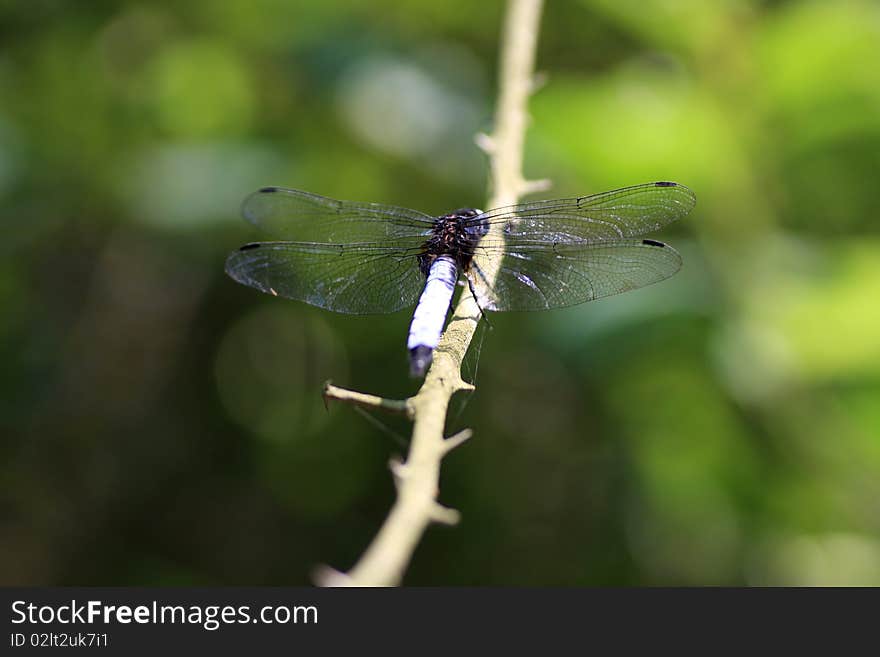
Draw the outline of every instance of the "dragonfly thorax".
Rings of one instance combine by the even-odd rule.
[[[466,270],[469,266],[474,254],[476,246],[480,238],[486,234],[488,227],[485,222],[473,222],[474,218],[482,214],[481,210],[470,208],[462,208],[448,214],[440,216],[435,220],[430,237],[423,246],[423,251],[419,257],[419,266],[422,273],[427,277],[432,264],[439,256],[448,255],[455,261],[461,270]]]

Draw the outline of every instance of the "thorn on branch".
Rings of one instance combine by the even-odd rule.
[[[408,475],[407,467],[403,461],[397,457],[392,457],[389,462],[388,466],[393,476],[395,487],[399,489],[402,482]]]
[[[485,154],[490,156],[496,152],[496,145],[493,138],[485,133],[480,132],[475,135],[474,139],[476,144]]]
[[[466,391],[471,392],[475,389],[474,385],[465,381],[461,378],[460,369],[456,369],[448,379],[444,377],[439,379],[440,383],[448,387],[453,393],[461,391]]]
[[[436,503],[432,508],[430,516],[432,521],[436,523],[452,526],[456,525],[460,520],[461,514],[456,510]]]
[[[552,179],[546,178],[541,178],[543,179],[538,179],[527,181],[527,186],[530,191],[547,191],[553,187],[553,183]]]
[[[549,77],[548,73],[545,71],[538,71],[533,76],[531,82],[529,91],[530,95],[533,95],[542,89],[547,84]]]
[[[466,428],[444,440],[443,445],[444,454],[448,453],[468,440],[473,436],[473,430]]]
[[[520,189],[522,194],[525,195],[538,192],[546,191],[552,187],[552,181],[549,179],[537,179],[535,180],[522,180],[520,184]]]
[[[325,565],[319,565],[313,570],[312,579],[318,587],[346,587],[355,586],[356,584],[352,577],[329,566]]]
[[[458,391],[472,392],[476,390],[475,386],[472,384],[463,380],[460,380],[457,390]]]

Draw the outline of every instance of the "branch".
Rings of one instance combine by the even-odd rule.
[[[472,294],[462,294],[434,356],[433,363],[418,393],[404,402],[414,421],[413,434],[406,462],[392,461],[391,466],[397,488],[397,499],[379,532],[356,565],[346,574],[324,567],[315,572],[316,583],[326,586],[398,585],[423,533],[432,522],[452,525],[459,521],[459,513],[437,503],[440,464],[446,453],[471,437],[469,429],[444,440],[444,425],[449,402],[454,392],[474,389],[460,377],[461,364],[481,318],[481,312]],[[488,208],[515,204],[522,194],[546,188],[545,181],[525,181],[522,172],[523,148],[527,121],[527,99],[536,86],[533,72],[542,0],[509,0],[505,19],[500,65],[499,98],[492,135],[479,135],[476,142],[489,155],[491,191]],[[385,409],[387,400],[350,391],[340,396],[335,388],[333,398]],[[496,276],[498,264],[486,263],[480,267],[491,285]]]
[[[413,409],[408,400],[394,400],[359,392],[336,386],[329,381],[324,385],[323,396],[326,407],[330,400],[345,402],[369,409],[379,409],[393,413],[403,414],[412,419],[414,415]]]

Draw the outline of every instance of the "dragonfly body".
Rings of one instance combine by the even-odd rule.
[[[433,351],[439,343],[446,317],[460,273],[468,274],[479,241],[487,232],[486,223],[473,223],[473,219],[481,214],[480,210],[464,208],[437,218],[433,226],[431,236],[425,243],[423,252],[418,257],[420,270],[426,277],[426,284],[417,304],[410,327],[407,345],[410,356],[410,370],[413,377],[423,376],[432,361]]]
[[[692,191],[675,182],[655,182],[589,196],[533,202],[488,210],[463,209],[437,217],[395,206],[339,201],[305,192],[274,187],[264,188],[246,198],[242,210],[247,221],[285,240],[246,244],[227,258],[226,271],[234,280],[273,295],[299,300],[336,312],[362,314],[394,312],[417,302],[407,342],[413,376],[424,375],[440,337],[456,284],[462,274],[467,278],[469,288],[483,311],[539,310],[568,306],[633,289],[667,278],[679,269],[682,261],[676,250],[654,239],[633,239],[686,215],[696,203]]]
[[[458,264],[448,255],[443,255],[436,258],[430,268],[425,287],[420,297],[411,322],[407,344],[410,355],[410,369],[413,376],[422,376],[432,361],[433,351],[439,343],[446,316],[452,300],[455,285],[459,275]]]

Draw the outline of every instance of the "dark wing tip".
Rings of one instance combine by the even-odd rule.
[[[643,239],[642,244],[646,245],[659,247],[663,248],[667,246],[665,243],[658,241],[650,239]]]
[[[249,243],[244,245],[239,248],[239,251],[246,251],[258,248],[262,246],[262,243],[256,242],[254,243]]]
[[[688,214],[696,204],[696,197],[693,191],[687,187],[676,182],[668,181],[658,181],[652,184],[656,187],[665,188],[676,188],[677,192],[683,195],[682,199],[684,202],[684,215]]]
[[[267,186],[269,187],[264,187],[259,189],[258,192],[261,193],[273,193],[278,192],[280,188],[276,186]]]

